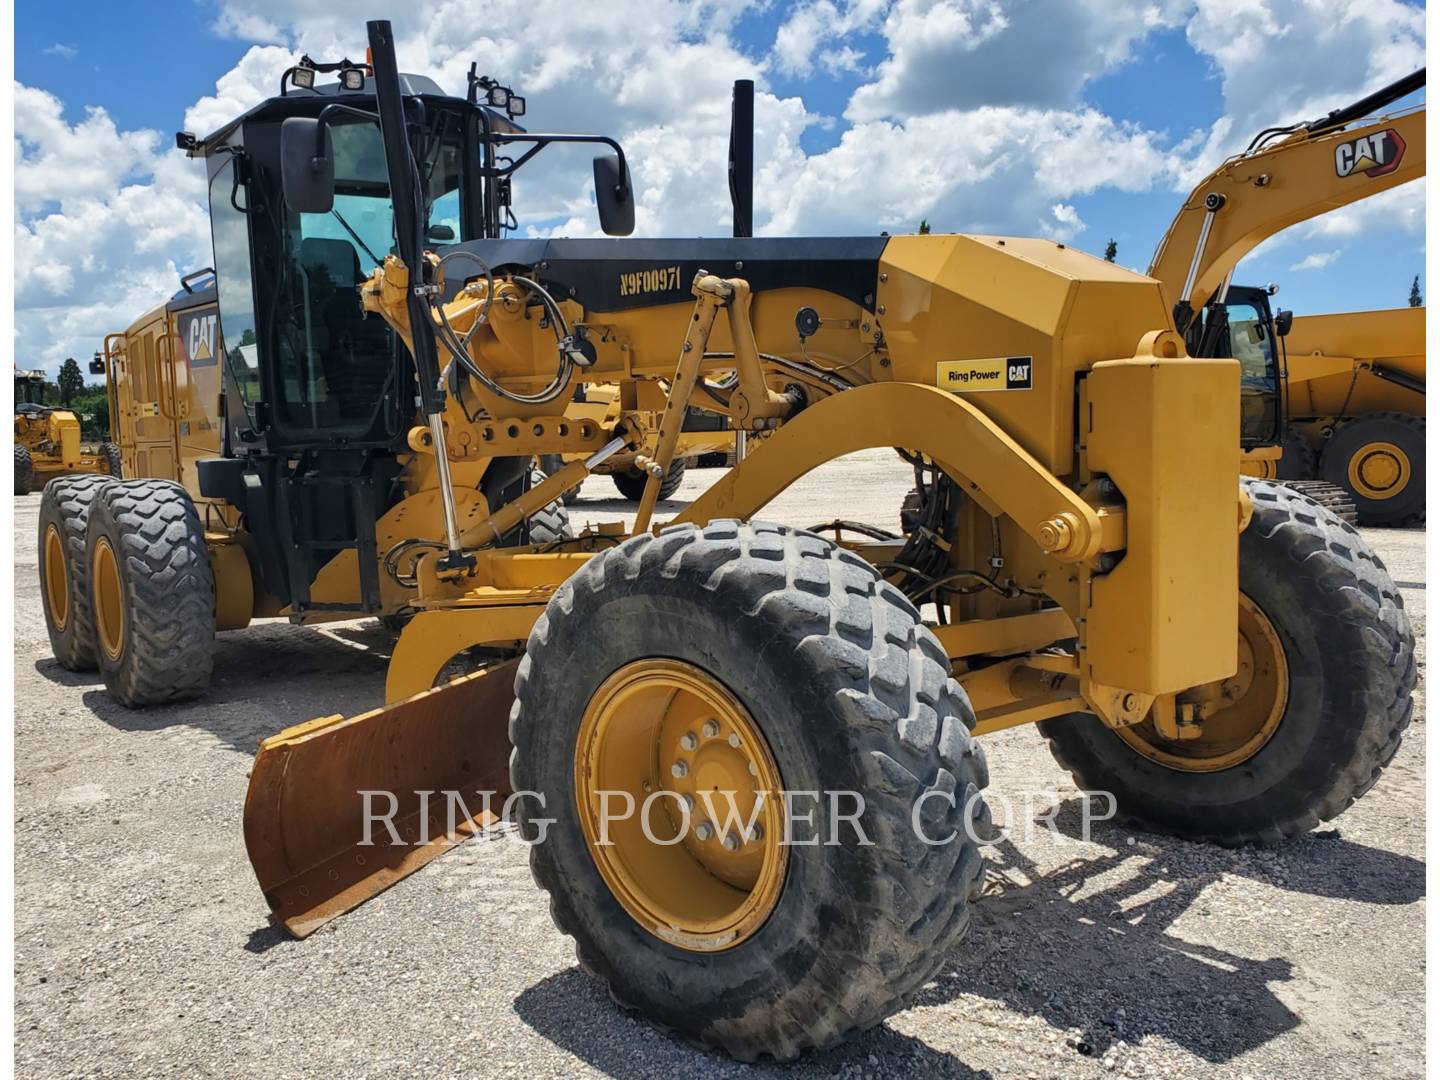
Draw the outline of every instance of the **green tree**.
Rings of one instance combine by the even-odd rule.
[[[1108,242],[1104,251],[1103,259],[1111,264],[1115,262],[1118,251],[1118,246],[1116,240],[1111,238]]]
[[[61,404],[68,408],[79,391],[83,388],[84,382],[83,375],[75,358],[71,357],[66,359],[62,365],[58,378],[59,395]]]
[[[927,235],[931,233],[931,227],[927,219],[922,219],[918,228],[918,233],[921,235]]]
[[[1419,307],[1423,306],[1423,302],[1418,275],[1413,278],[1409,296],[1409,307]]]

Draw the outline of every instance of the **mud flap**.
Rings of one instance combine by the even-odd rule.
[[[354,718],[324,717],[294,727],[262,741],[253,769],[244,812],[244,838],[253,869],[276,920],[300,938],[392,886],[499,818],[510,789],[508,723],[518,658]],[[395,812],[387,816],[401,842],[396,843],[384,820],[394,797]]]

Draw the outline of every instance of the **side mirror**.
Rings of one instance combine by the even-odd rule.
[[[1293,321],[1293,310],[1282,310],[1275,315],[1275,332],[1278,337],[1284,337],[1288,335],[1292,327]]]
[[[597,156],[594,160],[594,176],[597,207],[602,231],[608,236],[628,236],[633,232],[635,223],[635,208],[633,191],[628,175],[628,170],[623,167],[617,154]]]
[[[452,242],[455,238],[455,231],[451,226],[444,224],[435,224],[430,226],[427,232],[427,240],[438,242]]]
[[[98,355],[90,360],[88,367],[91,374],[96,375],[106,375],[106,367],[104,359]]]
[[[283,121],[281,133],[281,169],[284,198],[288,208],[295,213],[328,213],[334,205],[334,157],[329,129],[314,118],[292,117]]]

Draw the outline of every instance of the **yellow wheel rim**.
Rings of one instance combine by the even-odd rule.
[[[1365,498],[1373,500],[1385,500],[1399,495],[1408,485],[1411,474],[1410,459],[1403,449],[1390,442],[1375,441],[1358,448],[1351,457],[1348,468],[1348,477],[1352,489]]]
[[[95,601],[95,614],[98,640],[106,656],[113,661],[118,659],[123,651],[125,635],[122,593],[116,556],[108,538],[100,537],[96,542],[91,559],[92,588]]]
[[[1216,772],[1242,764],[1261,750],[1279,727],[1288,703],[1289,675],[1283,644],[1270,619],[1247,597],[1240,594],[1238,672],[1230,678],[1196,688],[1178,696],[1178,703],[1191,705],[1201,730],[1197,738],[1174,740],[1161,736],[1150,718],[1134,726],[1118,729],[1116,733],[1140,755],[1170,768],[1186,772]]]
[[[63,632],[68,622],[69,608],[68,575],[65,563],[64,544],[57,525],[51,524],[46,527],[42,548],[45,590],[47,607],[51,622],[55,629]]]
[[[582,719],[575,758],[575,792],[586,844],[606,884],[631,917],[652,934],[677,947],[696,952],[714,952],[734,947],[758,931],[779,901],[789,853],[782,841],[785,824],[782,782],[767,741],[745,708],[725,686],[697,666],[658,657],[634,662],[616,671],[595,692]]]

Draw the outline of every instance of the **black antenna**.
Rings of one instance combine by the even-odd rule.
[[[733,209],[733,236],[738,237],[751,237],[753,233],[754,99],[754,82],[750,80],[736,80],[733,91],[729,157],[729,183]]]

